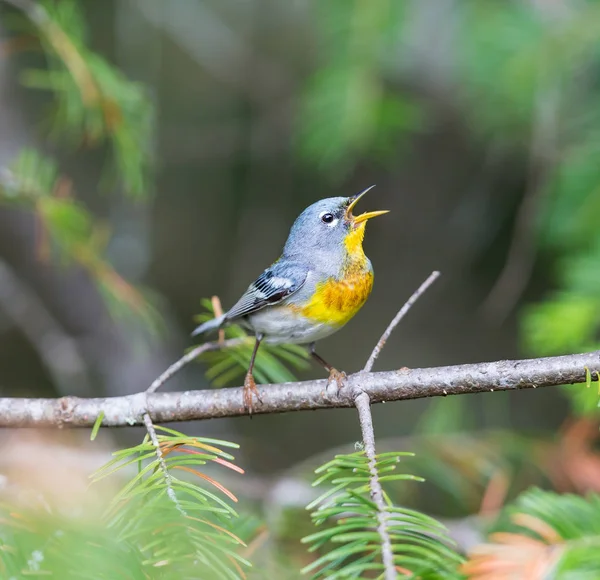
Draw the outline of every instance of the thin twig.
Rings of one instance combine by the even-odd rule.
[[[199,356],[205,352],[220,350],[226,348],[231,348],[242,344],[248,341],[248,337],[229,339],[222,342],[213,342],[205,343],[196,347],[191,350],[165,370],[158,378],[153,381],[146,391],[147,394],[154,393],[161,387],[186,365],[194,360]]]
[[[370,372],[375,362],[394,329],[404,317],[413,305],[419,298],[434,282],[440,275],[440,271],[433,271],[431,275],[425,280],[402,307],[394,318],[390,323],[374,348],[363,370],[365,372]]]
[[[177,497],[172,485],[173,479],[169,471],[164,459],[156,431],[149,414],[145,413],[143,418],[147,431],[154,446],[160,468],[163,473],[165,480],[167,495],[169,498],[175,505],[177,509],[182,515],[187,517],[187,513],[182,507]]]
[[[374,431],[370,406],[369,394],[362,392],[355,398],[355,404],[358,411],[365,453],[368,459],[370,475],[370,497],[377,507],[378,512],[377,516],[378,524],[377,530],[381,538],[381,551],[385,574],[385,580],[394,580],[398,577],[394,564],[394,559],[390,535],[388,528],[388,522],[390,515],[387,510],[382,487],[378,476]]]
[[[522,360],[513,360],[420,369],[416,368],[381,372],[360,372],[348,376],[342,389],[334,393],[327,393],[327,379],[259,386],[262,403],[254,408],[254,415],[332,408],[354,408],[354,394],[359,390],[367,393],[372,404],[391,401],[497,391],[512,391],[586,382],[586,367],[594,378],[600,370],[600,350],[588,353]],[[200,420],[248,415],[243,405],[243,387],[221,389],[147,394],[143,392],[131,395],[105,398],[89,398],[67,397],[53,399],[0,398],[0,427],[93,427],[100,412],[104,412],[102,426],[123,426],[144,425],[143,416],[147,411],[155,424],[178,421]]]

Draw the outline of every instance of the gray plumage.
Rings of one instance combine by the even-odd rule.
[[[197,335],[217,329],[227,323],[234,322],[267,306],[277,304],[295,292],[304,284],[308,272],[308,268],[294,262],[282,262],[278,261],[264,271],[250,286],[234,306],[224,315],[204,323],[195,329],[192,335]]]

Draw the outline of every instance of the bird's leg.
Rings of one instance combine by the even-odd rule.
[[[255,359],[263,336],[257,333],[254,348],[252,353],[248,370],[245,377],[243,391],[243,396],[244,406],[248,411],[250,415],[252,415],[253,409],[253,395],[255,395],[258,401],[262,403],[253,375],[253,368],[255,363]]]
[[[346,373],[338,370],[329,364],[320,356],[316,353],[315,348],[315,344],[313,341],[309,346],[311,356],[321,365],[329,372],[329,377],[328,381],[330,385],[334,381],[337,383],[338,391],[344,386],[344,382],[347,377]]]

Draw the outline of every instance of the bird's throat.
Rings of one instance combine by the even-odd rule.
[[[344,241],[347,253],[348,262],[361,263],[366,261],[366,257],[363,248],[363,242],[365,231],[366,222],[362,222],[352,229],[346,237]]]

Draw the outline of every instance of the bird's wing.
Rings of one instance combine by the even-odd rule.
[[[226,313],[226,320],[231,321],[255,312],[267,306],[274,305],[288,297],[300,289],[305,282],[308,274],[308,268],[293,262],[277,262],[262,273],[248,288],[244,294],[232,308]]]

